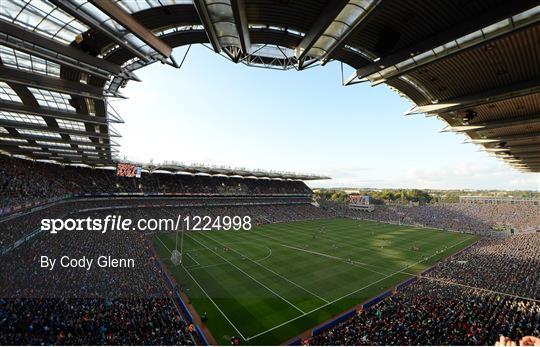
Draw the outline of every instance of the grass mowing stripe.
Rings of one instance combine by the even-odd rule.
[[[369,299],[427,268],[437,260],[452,253],[471,242],[461,234],[414,227],[362,221],[341,218],[332,220],[318,220],[271,224],[259,226],[250,231],[216,231],[209,233],[187,232],[183,251],[201,250],[196,253],[189,253],[200,263],[200,267],[188,257],[184,265],[190,273],[179,267],[171,267],[172,273],[184,286],[192,303],[199,312],[207,311],[210,318],[206,324],[220,344],[228,344],[232,335],[244,338],[245,344],[266,345],[276,345],[356,305]],[[174,234],[170,238],[156,237],[154,243],[161,257],[166,258],[169,252],[166,246],[174,246]],[[272,289],[304,312],[299,311],[244,274],[236,275],[237,271],[230,263]],[[288,248],[280,245],[291,246],[358,263],[353,264]],[[307,289],[321,297],[326,298],[327,303],[301,289]],[[229,322],[242,330],[243,337]],[[374,272],[358,265],[369,266]],[[166,266],[173,265],[167,259]]]
[[[423,240],[412,240],[421,244],[427,244],[431,243],[431,237],[437,238],[441,234],[445,235],[445,233],[439,230],[429,229],[413,228],[409,227],[403,230],[397,234],[402,235],[407,235],[407,237],[403,238],[400,237],[400,241],[408,240],[411,236],[413,238],[417,236],[416,231],[421,231],[426,232],[422,236]],[[342,241],[345,240],[359,240],[358,235],[339,235],[343,240],[341,241],[336,241],[334,240],[326,234],[324,236],[336,242],[340,242],[344,244],[351,245]],[[375,227],[382,230],[381,232],[373,233],[373,234],[378,236],[383,235],[392,235],[396,233],[395,231],[388,232],[380,225],[375,226]],[[401,250],[410,251],[410,247],[403,247],[393,244],[392,243],[392,248],[403,249]],[[372,247],[367,247],[363,246],[355,245],[355,247],[359,247],[370,250],[376,251],[376,246]],[[292,227],[287,231],[292,232],[302,231],[303,229]],[[347,229],[335,228],[336,231],[346,230]],[[368,233],[367,229],[366,231],[362,231],[363,234]],[[385,227],[387,226],[381,223]],[[412,231],[414,232],[407,232]]]
[[[292,246],[281,244],[281,246],[292,249],[305,252],[311,254],[313,254],[340,261],[341,262],[349,264],[354,266],[358,262],[350,261],[337,257],[314,251],[312,251]],[[381,272],[369,269],[363,266],[356,265],[356,266],[371,272],[376,273],[381,275],[385,275],[387,274]],[[359,263],[362,264],[364,263]]]
[[[246,338],[241,332],[232,322],[228,317],[214,301],[211,297],[204,289],[189,271],[190,270],[186,269],[182,264],[182,267],[186,273],[207,297],[212,303],[216,308],[223,316],[227,321],[236,331],[245,341],[247,339]]]
[[[194,265],[196,266],[186,267],[186,268],[193,271],[194,270],[196,270],[208,268],[216,266],[219,266],[229,264],[225,262],[221,262],[223,263],[217,263],[208,265],[200,266]]]
[[[169,252],[169,253],[173,253],[172,252],[169,248],[161,239],[157,233],[156,236],[157,238]]]
[[[244,257],[260,267],[283,279],[297,287],[310,294],[327,303],[329,302],[329,301],[323,298],[307,289],[300,285],[290,280],[284,276],[272,270],[256,261],[253,260],[241,253],[232,248],[233,247],[227,247],[230,249]],[[220,241],[215,241],[213,238],[208,235],[204,233],[200,233],[206,237],[211,239],[223,246],[226,246],[219,242]]]
[[[245,341],[247,339],[246,338],[241,332],[232,322],[228,317],[214,301],[189,271],[189,270],[182,265],[181,266],[185,272],[193,281],[207,297],[210,301],[223,316],[236,331]],[[156,234],[157,239],[161,242],[170,253],[172,253],[168,246],[162,241],[158,234]]]
[[[189,254],[189,252],[185,252],[187,256],[191,258],[197,265],[201,265],[198,261]]]
[[[241,269],[237,266],[208,247],[191,236],[187,236],[192,239],[196,242],[200,244],[201,246],[205,247],[213,253],[218,256],[248,277],[250,278],[261,286],[275,295],[288,304],[293,307],[297,310],[303,313],[305,313],[305,312],[277,293],[270,288],[265,285],[243,270]]]
[[[300,318],[303,316],[316,311],[331,304],[343,299],[369,287],[397,274],[402,273],[408,274],[404,271],[411,267],[416,265],[422,261],[413,264],[400,270],[390,274],[355,291],[338,298],[333,301],[303,315],[295,318],[278,326],[276,326],[264,332],[257,335],[251,336],[247,339],[248,341],[261,335],[267,333],[272,330],[276,329],[282,325],[290,322]],[[462,243],[470,238],[458,242],[454,247]],[[432,255],[432,257],[434,256],[436,255]]]
[[[351,263],[344,259],[317,252],[304,249],[298,247],[290,246],[279,243],[280,246],[306,252],[307,253],[309,253],[327,257],[332,259],[341,261],[342,262],[353,265]],[[385,275],[385,274],[368,268],[363,266],[356,266],[362,268],[365,270],[375,273],[383,275]],[[277,242],[281,242],[281,241],[267,235],[261,235],[263,236],[271,239]],[[354,263],[369,266],[374,266],[369,264],[355,261]]]
[[[426,232],[421,235],[426,240],[422,241],[414,240],[413,239],[414,243],[422,244],[432,244],[433,242],[432,238],[438,240],[441,238],[448,238],[448,233],[443,232],[439,230],[434,230],[430,229],[424,230],[416,228],[408,228],[403,230],[415,231],[419,231]],[[352,241],[347,243],[348,242],[339,241],[332,239],[328,236],[326,236],[334,242],[342,245],[345,247],[349,247],[360,248],[376,252],[380,252],[377,248],[367,247],[359,245],[353,243],[354,240],[340,235],[341,239],[350,240]],[[394,249],[403,249],[409,252],[412,250],[409,248],[400,247],[395,245],[396,242],[393,242],[390,246],[386,244],[386,247]],[[363,264],[367,266],[372,266],[380,268],[380,266],[373,265],[368,263]],[[297,228],[290,228],[294,232],[298,230]],[[416,233],[409,233],[414,237],[416,236]],[[387,234],[389,233],[379,233],[376,235]],[[400,238],[399,242],[405,241]],[[363,240],[357,237],[356,240]],[[454,234],[460,236],[464,234]]]

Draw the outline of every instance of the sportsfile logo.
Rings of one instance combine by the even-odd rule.
[[[41,219],[41,230],[52,234],[56,234],[60,231],[82,231],[86,230],[93,231],[97,231],[103,233],[110,231],[127,231],[131,230],[154,231],[165,231],[178,230],[181,222],[180,214],[177,219],[139,219],[135,224],[131,218],[124,218],[118,215],[109,215],[104,218],[94,218],[90,217],[84,218],[50,219]]]
[[[60,231],[95,231],[103,233],[110,231],[127,231],[131,230],[148,231],[171,231],[186,230],[199,231],[222,230],[250,230],[252,227],[252,218],[248,216],[183,216],[179,215],[175,218],[139,219],[135,222],[130,218],[125,218],[119,215],[108,215],[104,218],[94,218],[90,217],[84,218],[50,219],[41,219],[41,230],[52,234],[56,234]]]

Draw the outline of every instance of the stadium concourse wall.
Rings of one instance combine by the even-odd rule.
[[[252,198],[273,197],[310,198],[312,195],[294,194],[248,194],[244,195],[240,194],[191,193],[184,193],[180,194],[170,193],[100,193],[98,194],[88,194],[68,195],[62,198],[53,199],[35,204],[19,205],[20,209],[3,209],[5,214],[0,213],[0,221],[4,221],[32,213],[53,206],[65,203],[84,201],[89,198],[96,200],[105,200],[110,201],[109,198],[138,198],[142,197],[149,198],[157,198],[161,197],[174,198],[194,198],[198,197],[202,198],[206,197],[211,198]],[[184,205],[180,203],[168,204],[153,204],[149,203],[134,205],[114,205],[76,210],[56,217],[59,218],[65,218],[74,213],[97,211],[112,209],[146,208],[159,207],[198,207],[209,206],[213,207],[234,206],[246,206],[244,205],[256,206],[269,205],[269,202],[231,203],[217,203],[205,203]],[[42,229],[36,228],[10,245],[6,246],[0,250],[0,254],[4,255],[40,234]],[[299,204],[303,204],[306,202],[272,202],[273,205]]]
[[[370,299],[355,307],[348,310],[313,328],[307,335],[303,334],[288,341],[286,344],[292,346],[298,346],[303,345],[303,339],[315,336],[320,334],[339,325],[341,323],[351,318],[360,312],[367,310],[385,299],[405,290],[409,286],[416,282],[418,279],[423,277],[433,270],[441,262],[449,258],[449,257],[459,255],[477,244],[478,240],[472,244],[440,260],[435,264],[421,272],[421,273],[406,280],[394,286],[382,293]]]
[[[66,196],[37,201],[10,207],[6,207],[0,208],[0,217],[6,215],[30,209],[31,210],[38,207],[53,204],[53,203],[68,199],[72,197],[71,195],[66,195]]]
[[[290,196],[305,197],[307,198],[313,196],[310,194],[231,194],[207,193],[172,193],[150,192],[144,192],[120,193],[89,193],[65,195],[61,197],[57,197],[23,204],[10,207],[6,207],[0,208],[0,217],[6,216],[14,213],[26,211],[41,207],[45,207],[56,203],[68,201],[73,199],[89,197],[161,197],[159,196],[168,197],[281,197]]]

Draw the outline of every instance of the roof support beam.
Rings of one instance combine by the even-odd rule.
[[[135,56],[144,61],[149,61],[150,57],[136,47],[131,44],[123,37],[119,36],[117,32],[110,29],[103,25],[101,20],[95,17],[95,14],[88,13],[86,10],[73,0],[48,0],[52,3],[74,17],[85,23],[98,32],[102,33],[114,42],[131,52]]]
[[[525,141],[536,140],[540,141],[540,133],[535,133],[531,134],[530,133],[526,134],[523,134],[504,136],[473,139],[466,140],[465,143],[481,144],[485,144],[502,142],[521,141]]]
[[[51,77],[45,75],[32,73],[27,71],[0,66],[0,81],[10,82],[36,88],[60,92],[73,95],[78,95],[95,99],[104,99],[103,90],[99,87],[67,80]]]
[[[480,93],[459,98],[446,100],[440,103],[414,107],[406,113],[406,115],[417,114],[438,114],[459,111],[481,105],[487,104],[518,97],[540,92],[540,79],[533,80],[486,91]]]
[[[335,52],[345,43],[347,39],[360,25],[370,14],[374,8],[376,8],[381,1],[382,0],[372,0],[368,8],[363,8],[364,12],[359,15],[343,34],[341,34],[334,44],[328,49],[326,54],[322,57],[321,62],[323,65],[330,61],[333,57]],[[359,7],[356,1],[350,1],[350,5]],[[336,22],[340,23],[344,23],[341,18],[336,18]]]
[[[521,164],[523,165],[528,164],[530,165],[535,164],[540,164],[540,158],[536,159],[527,159],[526,161],[518,160],[519,161],[503,160],[508,163]]]
[[[120,137],[120,134],[111,133],[109,136],[109,133],[101,133],[69,129],[61,128],[53,128],[46,126],[41,125],[24,123],[12,121],[4,120],[0,119],[0,127],[9,127],[17,129],[24,129],[29,130],[49,132],[62,134],[91,137],[107,139],[111,136],[112,137]],[[90,141],[89,145],[93,144]]]
[[[134,17],[119,6],[114,1],[106,0],[90,0],[91,3],[116,21],[164,57],[169,58],[172,52],[172,48],[159,38],[151,31],[136,20]]]
[[[245,4],[245,0],[231,0],[231,5],[234,17],[236,28],[239,34],[239,36],[242,52],[245,55],[249,54],[251,49],[251,42],[246,11]]]
[[[12,155],[23,155],[32,159],[37,160],[50,160],[66,164],[82,162],[82,163],[105,164],[114,162],[110,159],[102,159],[100,160],[88,158],[88,155],[73,154],[71,155],[67,154],[63,155],[59,153],[51,153],[43,151],[22,150],[7,146],[6,147],[0,146],[0,150],[8,153]],[[56,159],[56,157],[62,157],[62,159]]]
[[[249,56],[250,50],[250,43],[248,23],[243,0],[223,0],[219,1],[207,0],[194,0],[193,3],[207,34],[210,43],[214,51],[218,53],[224,52],[233,62],[238,63],[244,56]]]
[[[80,114],[73,112],[50,108],[27,105],[19,103],[1,100],[0,101],[0,110],[18,113],[31,114],[41,116],[49,116],[58,119],[77,121],[88,123],[104,125],[108,125],[110,121],[103,117],[98,117],[87,115]]]
[[[513,158],[522,160],[526,160],[532,158],[536,158],[534,159],[540,158],[540,149],[536,151],[522,152],[522,153],[511,155],[513,154],[504,153],[506,152],[495,153],[496,156],[502,158]]]
[[[540,148],[540,145],[536,144],[534,145],[525,146],[522,148],[484,148],[483,150],[490,153],[497,153],[508,152],[512,154],[513,155],[518,155],[521,153],[527,153],[533,150]]]
[[[221,53],[221,45],[214,26],[204,0],[193,0],[193,3],[202,23],[204,27],[210,43],[212,47],[216,53]]]
[[[479,132],[510,127],[536,124],[540,124],[540,115],[529,115],[529,116],[509,118],[510,119],[499,120],[495,121],[478,123],[469,125],[455,126],[444,129],[443,132],[462,132],[475,131]]]
[[[106,143],[102,144],[96,144],[91,142],[87,142],[74,140],[68,140],[61,138],[52,138],[44,136],[40,136],[23,134],[16,134],[0,133],[0,139],[18,139],[32,141],[48,142],[57,143],[63,143],[73,145],[88,146],[106,148],[110,148],[120,146],[117,144],[112,142],[109,144]]]
[[[295,54],[298,60],[301,61],[305,58],[308,52],[314,45],[318,39],[322,36],[325,31],[349,2],[349,0],[335,0],[329,2],[325,9],[322,12],[295,50]]]
[[[510,146],[502,148],[486,148],[486,151],[497,151],[501,149],[504,151],[509,151],[513,154],[524,153],[529,152],[532,150],[539,150],[540,148],[540,144],[536,143],[532,144],[514,146]]]
[[[3,140],[0,137],[0,146],[30,146],[35,147],[55,149],[60,151],[59,153],[67,153],[69,154],[75,151],[83,152],[81,151],[90,152],[94,152],[98,155],[107,155],[113,152],[117,152],[117,150],[111,150],[110,148],[90,149],[76,149],[72,147],[67,147],[59,145],[44,144],[36,143],[38,144],[27,143],[23,143],[15,141]],[[72,151],[70,152],[60,152],[62,150]],[[86,153],[86,155],[94,155],[90,154]],[[56,150],[52,152],[57,153]]]
[[[493,9],[449,29],[433,36],[417,44],[382,58],[378,61],[367,65],[357,70],[348,80],[363,79],[374,74],[377,74],[390,67],[402,64],[408,60],[445,44],[494,24],[500,21],[530,9],[535,6],[533,2],[516,0],[517,1],[508,1]],[[426,61],[418,62],[410,67],[407,71],[415,69],[424,64],[433,62],[444,57],[448,57],[448,54],[442,53]],[[494,37],[475,41],[473,45],[464,45],[452,51],[453,54],[486,42]],[[406,72],[404,68],[380,79],[379,84],[390,78],[394,78]],[[510,30],[501,30],[496,37],[517,29],[515,26],[511,26]]]
[[[118,75],[121,71],[121,67],[108,61],[91,56],[80,50],[70,46],[67,46],[48,38],[30,31],[25,30],[20,27],[0,19],[0,43],[14,49],[20,50],[60,64],[69,66],[80,71],[88,72],[92,75],[97,75],[107,79],[109,74]]]

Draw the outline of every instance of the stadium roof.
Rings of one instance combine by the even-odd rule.
[[[291,180],[300,180],[304,181],[309,180],[318,180],[329,179],[331,177],[319,175],[289,172],[260,170],[255,170],[243,168],[235,168],[220,166],[196,165],[189,165],[171,162],[172,163],[152,164],[134,164],[139,166],[148,171],[164,171],[172,173],[180,173],[201,174],[214,175],[233,176],[261,178]]]
[[[0,14],[0,151],[32,158],[93,165],[110,165],[114,160],[117,133],[112,124],[123,122],[107,101],[109,97],[121,97],[119,90],[130,80],[138,80],[135,70],[158,61],[179,68],[171,53],[173,47],[202,44],[237,63],[271,68],[300,70],[335,60],[352,67],[355,72],[343,81],[346,86],[365,81],[374,85],[385,83],[416,104],[409,112],[436,115],[447,123],[447,131],[467,134],[468,140],[520,170],[540,172],[540,5],[538,1],[509,0],[402,0],[282,0],[139,0],[1,0]]]

